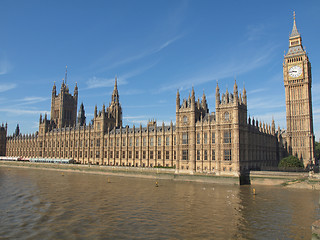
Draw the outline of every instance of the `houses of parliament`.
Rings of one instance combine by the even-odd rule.
[[[145,126],[124,127],[122,123],[123,115],[116,78],[109,106],[103,105],[99,112],[96,105],[94,112],[94,119],[87,125],[84,106],[82,103],[77,114],[78,100],[78,88],[76,84],[72,95],[67,84],[63,81],[58,93],[55,83],[52,89],[50,118],[46,115],[39,117],[39,131],[31,135],[22,135],[18,133],[7,137],[7,126],[0,127],[0,155],[15,156],[26,158],[70,158],[81,164],[91,164],[115,166],[148,167],[158,166],[175,168],[177,174],[182,173],[192,174],[197,173],[238,176],[243,171],[277,166],[280,160],[287,155],[295,155],[302,161],[305,167],[316,164],[314,153],[314,143],[311,89],[312,80],[311,75],[311,65],[306,52],[303,47],[301,36],[297,29],[294,16],[293,28],[289,40],[289,48],[284,57],[283,66],[283,72],[286,102],[286,130],[276,129],[274,120],[271,124],[263,123],[249,117],[247,111],[247,94],[245,89],[239,93],[236,81],[231,92],[221,93],[217,83],[215,94],[215,112],[209,112],[205,93],[198,99],[193,88],[190,95],[186,98],[182,98],[178,90],[176,97],[176,122],[169,125],[159,124],[155,121],[151,121]]]

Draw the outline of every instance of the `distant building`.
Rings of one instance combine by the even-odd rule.
[[[5,156],[6,154],[6,144],[7,140],[6,142],[7,132],[7,124],[2,124],[0,127],[0,156]]]
[[[306,53],[301,44],[301,37],[297,30],[295,20],[289,42],[289,52],[285,55],[283,66],[287,113],[287,131],[276,129],[274,120],[271,124],[265,124],[247,116],[247,96],[245,88],[239,93],[236,81],[230,94],[227,89],[221,96],[219,86],[216,86],[215,101],[215,111],[210,114],[204,92],[201,99],[196,99],[194,88],[191,95],[181,101],[179,91],[176,97],[176,124],[158,126],[156,121],[150,121],[146,127],[139,126],[130,128],[122,126],[122,112],[116,79],[110,103],[108,107],[103,106],[99,113],[95,105],[94,117],[91,123],[87,125],[84,108],[82,103],[77,118],[77,109],[78,89],[76,84],[73,97],[69,92],[68,86],[64,81],[57,96],[55,83],[52,91],[51,114],[50,119],[40,117],[38,134],[28,135],[9,136],[5,142],[7,156],[35,157],[48,158],[71,158],[80,163],[119,166],[146,167],[162,166],[175,168],[177,173],[210,173],[218,175],[230,175],[237,176],[243,171],[277,166],[280,159],[289,154],[297,155],[306,166],[315,163],[314,154],[314,143],[311,96],[311,66]]]

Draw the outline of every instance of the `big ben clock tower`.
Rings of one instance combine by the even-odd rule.
[[[284,57],[283,70],[286,101],[286,113],[287,135],[287,140],[289,153],[299,158],[303,163],[306,168],[309,164],[314,164],[314,142],[312,108],[311,87],[312,83],[311,70],[311,64],[306,53],[302,45],[302,40],[296,26],[295,13],[294,14],[294,20],[292,32],[289,38],[289,49],[287,53]]]

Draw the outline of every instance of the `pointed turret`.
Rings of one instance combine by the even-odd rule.
[[[16,137],[20,135],[20,131],[19,124],[17,124],[14,135],[16,136]]]
[[[293,13],[294,22],[293,25],[292,33],[291,31],[290,38],[300,37],[300,35],[297,29],[296,25],[295,10]]]
[[[194,87],[192,87],[191,98],[191,108],[194,109],[195,109],[195,94]]]
[[[74,89],[74,96],[79,94],[78,93],[77,81]]]
[[[206,97],[204,91],[203,92],[202,100],[201,103],[201,107],[205,110],[206,114],[208,111],[208,109]]]
[[[94,114],[94,118],[98,117],[97,116],[97,105],[95,105]]]
[[[179,89],[177,89],[176,100],[176,110],[177,112],[180,108],[180,98]]]
[[[56,88],[55,81],[53,87],[52,91],[52,95],[55,96],[56,96]]]
[[[275,133],[275,122],[273,118],[272,119],[271,131],[272,132],[270,133],[274,135]]]
[[[234,94],[233,92],[234,96],[234,103],[238,104],[238,99],[239,101],[238,96],[238,87],[235,79],[234,88]]]
[[[226,103],[229,103],[229,95],[228,88],[226,88],[226,94],[225,95],[226,99]]]
[[[62,93],[65,88],[64,78],[63,77],[61,86],[60,90]]]
[[[86,122],[85,112],[83,103],[81,103],[80,108],[78,114],[78,123],[80,126],[84,126]]]
[[[114,89],[112,95],[112,103],[119,103],[119,96],[117,86],[117,77],[116,75],[115,80]]]
[[[243,89],[242,100],[243,104],[247,105],[247,96],[245,87],[245,85]]]
[[[285,58],[292,56],[292,55],[303,54],[305,53],[305,49],[304,51],[302,44],[302,40],[300,34],[297,29],[296,24],[295,15],[295,11],[294,14],[294,19],[292,31],[289,38],[289,49],[286,55],[285,54]]]
[[[216,95],[216,108],[220,103],[220,92],[218,84],[218,81],[217,83],[215,97]]]

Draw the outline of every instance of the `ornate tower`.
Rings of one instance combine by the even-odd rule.
[[[60,91],[61,92],[57,95],[55,83],[52,90],[51,111],[51,119],[54,123],[55,127],[59,128],[75,126],[76,124],[77,109],[78,93],[78,89],[77,84],[75,85],[74,92],[74,96],[72,96],[69,92],[69,88],[65,81],[63,80]],[[67,78],[67,69],[66,71],[65,78]]]
[[[117,85],[117,76],[115,79],[115,83],[114,88],[111,99],[111,103],[108,110],[113,118],[115,119],[115,127],[117,128],[121,126],[122,126],[122,110],[121,105],[119,101],[119,95]]]
[[[86,120],[84,107],[83,103],[81,103],[80,108],[78,114],[78,124],[79,126],[83,126],[86,125]]]
[[[309,61],[307,54],[302,45],[302,40],[296,26],[295,13],[294,14],[294,19],[292,32],[289,38],[289,49],[287,53],[284,57],[283,69],[286,103],[287,138],[289,153],[296,156],[303,161],[305,167],[313,163],[314,163],[314,140],[313,127],[312,108],[311,87],[312,83],[311,72],[311,64]]]

